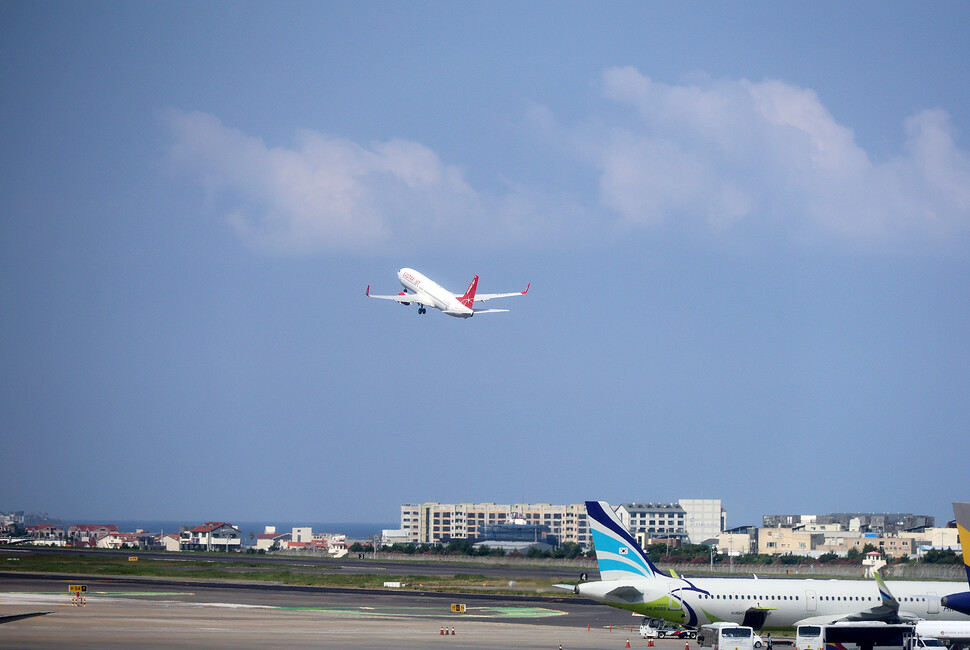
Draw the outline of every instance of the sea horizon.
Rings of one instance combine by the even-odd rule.
[[[285,521],[269,522],[264,520],[259,522],[245,521],[226,521],[240,529],[244,546],[255,545],[256,535],[264,532],[266,526],[276,526],[276,533],[288,533],[295,527],[311,527],[314,533],[344,534],[350,539],[368,540],[372,535],[380,535],[383,529],[399,529],[399,523],[361,522],[323,522]],[[174,533],[179,532],[182,526],[193,528],[206,522],[193,520],[107,519],[96,519],[87,518],[72,520],[66,526],[79,524],[96,525],[116,525],[120,532],[134,532],[141,529],[147,532],[155,532]],[[254,533],[251,541],[249,533]]]

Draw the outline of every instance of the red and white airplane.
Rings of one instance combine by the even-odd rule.
[[[476,294],[479,276],[474,277],[464,294],[455,294],[447,290],[414,269],[404,268],[398,272],[397,277],[405,290],[395,295],[370,295],[368,285],[365,295],[372,298],[394,300],[404,305],[418,303],[418,314],[425,314],[428,306],[435,308],[450,316],[465,318],[484,313],[508,312],[508,309],[474,309],[475,302],[483,302],[496,298],[524,295],[528,292],[531,282],[522,292],[486,294]]]

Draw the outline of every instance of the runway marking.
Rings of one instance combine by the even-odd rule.
[[[394,607],[386,608],[364,607],[346,607],[280,606],[275,609],[294,611],[314,611],[327,613],[356,614],[383,617],[404,617],[408,618],[433,617],[440,617],[449,613],[446,609],[439,607]],[[566,611],[540,607],[470,607],[462,615],[455,615],[455,618],[495,619],[500,618],[541,618],[565,615]]]
[[[114,596],[194,596],[195,592],[151,592],[131,591],[127,592],[115,591],[88,591],[87,594],[94,594]],[[63,591],[38,591],[36,592],[6,592],[0,595],[28,596],[37,595],[71,595]]]

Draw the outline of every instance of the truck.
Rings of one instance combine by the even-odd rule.
[[[942,650],[946,648],[940,639],[932,637],[915,634],[908,639],[907,650]]]
[[[915,634],[922,638],[934,638],[951,648],[966,647],[970,646],[970,621],[919,621],[915,627]]]

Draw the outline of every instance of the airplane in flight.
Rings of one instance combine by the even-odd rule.
[[[464,294],[455,294],[445,289],[416,270],[409,268],[401,268],[396,276],[405,290],[395,295],[371,295],[369,284],[364,295],[373,298],[393,300],[403,305],[417,303],[419,315],[427,312],[427,307],[433,307],[450,316],[462,318],[468,318],[478,314],[488,313],[507,312],[507,309],[476,309],[475,304],[498,298],[525,295],[529,290],[531,283],[521,292],[485,294],[476,294],[479,277],[476,274]]]
[[[824,624],[842,621],[914,622],[918,620],[970,620],[970,612],[947,604],[961,599],[968,585],[960,582],[913,581],[876,582],[853,580],[714,578],[685,578],[658,569],[627,530],[611,507],[603,501],[586,501],[587,516],[602,580],[557,587],[573,590],[578,595],[639,614],[693,627],[720,621],[733,622],[759,629],[763,627],[782,628],[805,624]]]

